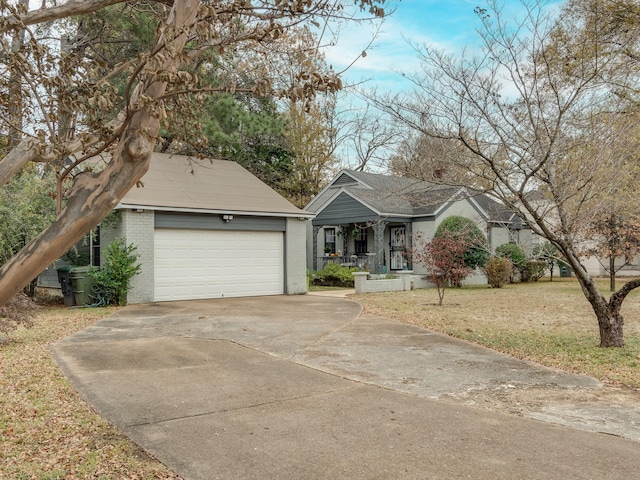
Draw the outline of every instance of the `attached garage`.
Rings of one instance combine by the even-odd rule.
[[[142,180],[143,187],[132,189],[116,208],[119,214],[116,225],[101,228],[101,244],[103,248],[115,238],[121,238],[137,247],[142,270],[133,280],[128,303],[145,303],[162,301],[306,293],[306,222],[314,216],[297,208],[238,164],[220,160],[198,160],[182,156],[154,153],[150,168]]]
[[[284,237],[282,232],[271,232],[219,231],[187,229],[156,229],[154,237],[154,282],[155,288],[154,297],[156,301],[271,295],[284,294]]]

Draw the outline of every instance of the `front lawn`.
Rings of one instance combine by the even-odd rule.
[[[621,349],[603,349],[598,347],[599,342],[597,321],[576,280],[561,278],[550,282],[546,278],[537,283],[507,285],[499,289],[480,286],[446,290],[443,307],[437,306],[438,299],[436,289],[357,295],[352,298],[365,306],[365,313],[384,316],[403,322],[417,325],[486,346],[513,356],[568,371],[590,375],[612,385],[640,388],[640,291],[633,291],[625,301],[622,311],[625,319],[625,333],[626,347]],[[602,279],[601,284],[602,291],[608,294],[608,280]],[[623,280],[618,280],[619,287]]]
[[[71,386],[55,363],[48,349],[49,344],[69,335],[113,312],[115,308],[87,309],[71,309],[57,306],[44,308],[38,312],[33,329],[19,328],[0,344],[0,478],[28,480],[89,479],[110,480],[131,479],[142,480],[179,479],[174,473],[146,453],[96,414]]]

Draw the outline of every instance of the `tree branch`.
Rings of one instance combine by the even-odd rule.
[[[160,126],[158,118],[148,108],[139,108],[129,118],[128,126],[124,129],[112,158],[104,170],[98,173],[82,173],[76,177],[66,206],[53,223],[0,268],[0,306],[4,304],[29,282],[40,274],[44,266],[51,264],[101,221],[116,206],[118,202],[137,182],[147,171]],[[176,71],[188,36],[187,32],[193,27],[199,2],[194,0],[176,0],[167,22],[167,27],[173,32],[181,32],[169,41],[172,54],[157,68],[165,72]],[[142,83],[141,94],[154,100],[162,96],[167,88],[167,82],[158,79],[157,72],[150,72]],[[165,36],[161,35],[157,43],[165,42]]]
[[[25,15],[19,18],[12,16],[6,16],[0,19],[0,33],[5,33],[15,28],[22,28],[25,26],[66,18],[77,15],[81,15],[93,12],[114,4],[122,3],[126,0],[72,0],[64,4],[58,6],[30,11]]]

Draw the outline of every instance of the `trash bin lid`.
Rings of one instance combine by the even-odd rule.
[[[74,268],[76,266],[72,265],[66,265],[57,268],[55,269],[59,272],[67,272]]]
[[[86,273],[90,271],[96,267],[90,266],[71,266],[70,271],[72,273]]]

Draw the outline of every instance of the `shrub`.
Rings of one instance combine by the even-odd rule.
[[[512,262],[513,266],[519,269],[523,268],[526,262],[526,255],[523,249],[518,245],[514,243],[506,243],[501,245],[496,248],[495,252],[498,257],[508,258]]]
[[[525,265],[521,272],[521,280],[524,282],[536,282],[544,276],[547,265],[546,261],[534,260],[530,260],[526,262],[525,261]]]
[[[542,244],[535,247],[533,251],[533,256],[535,260],[544,262],[549,273],[550,277],[550,281],[553,281],[554,267],[556,266],[561,267],[563,262],[560,260],[561,256],[558,250],[554,245],[547,241]]]
[[[513,284],[515,280],[514,278],[515,274],[519,275],[520,279],[522,279],[522,271],[526,263],[526,255],[523,249],[515,243],[506,243],[497,247],[495,251],[496,256],[509,259],[512,264],[513,270],[509,280]]]
[[[329,286],[350,287],[354,287],[354,279],[352,273],[358,271],[358,267],[350,267],[342,266],[336,263],[328,263],[323,269],[312,273],[312,283],[315,285]]]
[[[473,221],[468,218],[460,216],[451,216],[444,219],[435,232],[434,238],[441,237],[447,231],[454,239],[463,241],[467,244],[464,254],[464,262],[467,267],[474,269],[485,265],[490,256],[487,241],[483,233]]]
[[[132,244],[125,246],[123,239],[117,239],[109,245],[104,256],[105,260],[105,264],[103,268],[99,270],[92,270],[89,272],[109,304],[117,304],[121,306],[126,305],[126,297],[131,287],[130,283],[132,278],[140,272],[141,265],[136,263],[138,256],[136,252],[137,247]]]
[[[509,281],[512,271],[512,262],[507,258],[493,256],[489,259],[485,265],[484,269],[487,276],[488,283],[494,288],[500,288]]]
[[[474,271],[465,264],[465,254],[468,244],[464,239],[454,237],[450,232],[444,231],[441,236],[435,237],[429,243],[419,234],[415,236],[414,241],[413,260],[416,264],[424,266],[428,271],[426,278],[436,285],[439,298],[439,305],[442,305],[446,286],[452,286],[461,287],[463,280]]]

